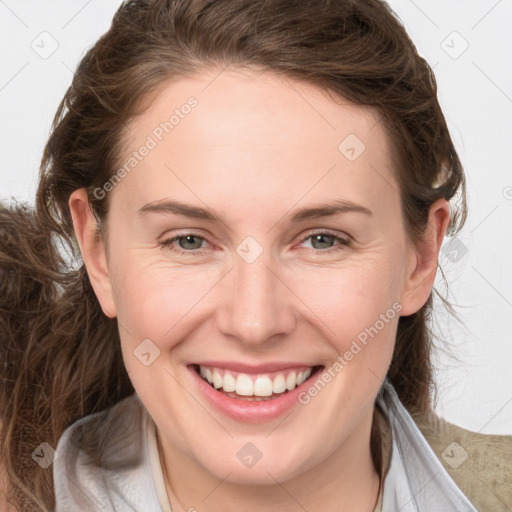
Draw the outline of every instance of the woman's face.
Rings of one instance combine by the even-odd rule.
[[[411,314],[425,302],[432,279],[415,247],[409,243],[401,216],[400,198],[384,124],[372,110],[344,102],[336,103],[314,86],[264,73],[238,69],[207,72],[166,85],[148,111],[132,122],[120,157],[118,180],[95,193],[110,193],[108,271],[102,273],[101,250],[88,258],[88,271],[105,313],[118,318],[125,365],[136,390],[157,425],[164,447],[221,479],[250,483],[276,483],[307,471],[337,453],[349,457],[368,449],[373,403],[391,362],[399,314]],[[215,380],[212,386],[199,375],[200,367]],[[305,372],[313,372],[309,379],[300,385]]]

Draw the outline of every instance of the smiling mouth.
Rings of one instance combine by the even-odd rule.
[[[305,366],[261,374],[249,374],[217,367],[210,367],[195,364],[191,366],[201,378],[217,391],[229,396],[240,400],[255,401],[271,400],[282,396],[300,386],[320,370],[324,366]]]

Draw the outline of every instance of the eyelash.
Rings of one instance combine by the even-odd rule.
[[[326,235],[333,238],[339,244],[331,248],[323,250],[313,248],[312,250],[319,254],[328,254],[336,252],[351,245],[351,241],[348,237],[344,238],[334,233],[327,230],[322,231],[310,232],[301,241],[301,243],[315,236],[322,235]],[[203,236],[193,232],[188,232],[160,242],[161,246],[179,254],[189,255],[193,254],[202,255],[202,250],[192,250],[188,251],[178,248],[174,244],[174,242],[182,238],[186,238],[188,236],[192,236],[207,241]]]

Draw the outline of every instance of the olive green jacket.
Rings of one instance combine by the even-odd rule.
[[[490,435],[475,433],[453,424],[432,413],[426,415],[410,414],[442,464],[451,477],[479,512],[512,512],[512,435]]]

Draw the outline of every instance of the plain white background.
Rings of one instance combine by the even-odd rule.
[[[470,212],[466,227],[454,243],[447,239],[439,260],[447,275],[450,300],[457,305],[462,322],[456,322],[440,309],[437,315],[437,331],[448,343],[458,362],[441,350],[437,355],[439,399],[436,410],[448,420],[476,432],[512,435],[512,164],[512,0],[392,0],[390,4],[400,17],[419,51],[435,70],[439,88],[439,98],[467,174]],[[39,163],[55,110],[71,81],[73,71],[82,55],[108,27],[120,0],[0,0],[0,138],[2,145],[0,156],[0,200],[7,202],[11,196],[32,204],[36,188]],[[445,290],[439,279],[439,290]]]

